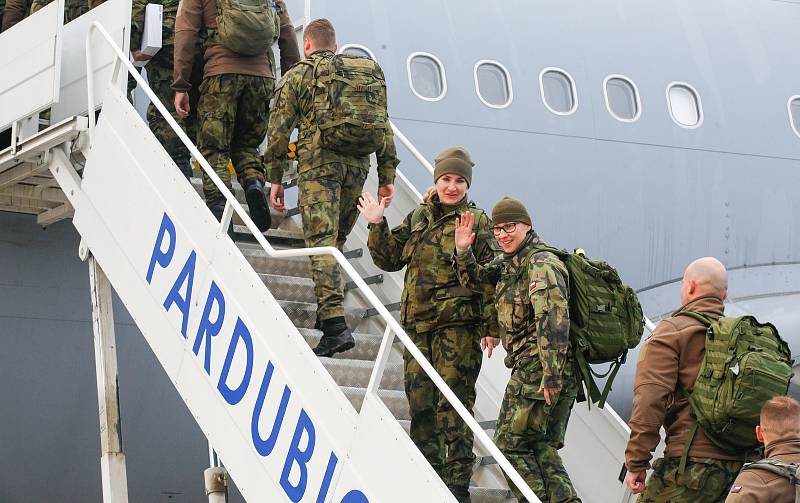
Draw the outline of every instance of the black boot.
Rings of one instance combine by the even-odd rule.
[[[329,319],[322,320],[322,327],[323,335],[318,344],[313,350],[314,354],[321,357],[328,357],[332,356],[336,353],[346,351],[354,347],[354,339],[346,324],[344,317],[338,317]]]
[[[210,207],[210,210],[216,219],[221,222],[224,213],[225,205],[219,204]],[[234,239],[233,228],[233,223],[229,223],[228,232],[229,237],[233,240]]]
[[[187,180],[190,180],[192,176],[192,166],[191,162],[187,159],[176,163],[181,173],[185,176]]]
[[[462,487],[448,486],[448,488],[451,492],[455,498],[458,503],[471,503],[471,497],[468,488]]]
[[[271,225],[271,217],[267,201],[263,183],[257,179],[251,179],[246,181],[244,186],[246,200],[250,211],[250,217],[256,225],[259,231],[263,232],[269,229]]]

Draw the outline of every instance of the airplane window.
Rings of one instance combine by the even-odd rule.
[[[634,83],[628,79],[622,76],[610,76],[606,78],[605,89],[606,104],[609,111],[612,116],[617,119],[624,122],[632,122],[638,119],[640,114],[640,101],[638,93]]]
[[[800,96],[793,96],[789,102],[789,110],[790,124],[793,130],[796,135],[800,136]]]
[[[702,110],[699,98],[696,92],[690,85],[683,83],[675,83],[668,86],[667,95],[670,113],[673,119],[678,125],[688,128],[696,128],[702,123]]]
[[[573,113],[577,107],[577,98],[574,81],[565,71],[553,68],[549,68],[542,71],[540,75],[540,83],[542,96],[545,106],[552,112],[561,115],[567,115]]]
[[[366,57],[375,60],[373,53],[367,48],[361,45],[355,44],[346,44],[341,47],[338,52],[341,54],[345,54],[362,57]]]
[[[443,98],[446,91],[446,80],[443,67],[440,61],[432,55],[424,53],[414,53],[408,58],[407,66],[409,81],[412,91],[420,98],[427,101],[437,101]]]
[[[476,90],[481,101],[488,106],[495,108],[502,108],[506,107],[510,104],[513,96],[509,72],[503,66],[496,62],[484,61],[479,61],[474,68]]]

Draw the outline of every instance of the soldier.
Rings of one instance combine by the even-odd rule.
[[[210,35],[205,42],[204,60],[204,78],[199,89],[198,117],[199,127],[197,135],[198,149],[225,184],[230,187],[229,158],[243,187],[253,221],[261,231],[268,230],[271,220],[264,190],[264,164],[258,150],[266,135],[270,101],[275,87],[275,75],[271,62],[270,47],[251,57],[235,52],[223,43],[223,34],[217,30],[217,2],[213,0],[181,0],[176,19],[173,90],[175,110],[184,119],[190,115],[191,104],[188,92],[200,84],[192,76],[200,34],[206,29]],[[300,59],[292,24],[284,4],[278,13],[280,24],[279,48],[281,53],[281,69],[284,71]],[[214,215],[221,220],[226,200],[209,177],[204,172],[203,185],[206,203]],[[244,27],[238,31],[244,35]]]
[[[686,465],[682,474],[679,465],[692,425],[689,402],[681,390],[691,392],[704,356],[706,325],[691,317],[679,315],[682,310],[696,312],[714,320],[722,316],[727,295],[727,273],[724,265],[714,258],[706,257],[692,262],[684,273],[681,290],[682,307],[669,318],[661,322],[642,346],[636,371],[632,413],[629,424],[631,431],[626,451],[627,485],[634,494],[640,494],[638,503],[723,502],[733,481],[742,465],[741,456],[727,454],[711,442],[701,428],[697,430],[689,447]],[[664,457],[653,463],[653,471],[645,486],[645,477],[653,452],[658,444],[662,425],[666,432],[666,447]]]
[[[18,23],[29,15],[31,7],[31,0],[0,0],[0,24],[3,28],[0,31],[6,31]]]
[[[727,496],[726,503],[792,503],[796,501],[797,482],[790,479],[796,472],[797,466],[784,466],[785,473],[773,471],[766,462],[793,464],[800,465],[800,403],[787,396],[780,396],[766,402],[761,411],[760,424],[756,428],[756,434],[759,441],[765,445],[765,460],[746,465],[734,482]]]
[[[452,264],[456,218],[467,210],[477,215],[475,254],[479,263],[487,263],[495,257],[488,216],[467,199],[467,190],[471,184],[473,164],[465,148],[447,148],[435,160],[434,185],[427,193],[422,204],[409,214],[398,227],[390,229],[383,215],[386,198],[378,204],[367,191],[362,195],[358,209],[370,223],[368,246],[375,265],[387,271],[398,271],[406,267],[404,287],[401,302],[401,322],[408,335],[467,409],[471,411],[475,401],[475,385],[481,365],[480,333],[496,338],[496,315],[493,304],[493,287],[477,293],[460,286]],[[460,502],[467,502],[471,499],[468,490],[474,459],[473,434],[414,359],[406,352],[404,359],[404,379],[411,417],[410,437]]]
[[[101,4],[105,0],[65,0],[65,9],[64,24],[68,23],[84,14],[93,8]],[[30,4],[30,13],[31,15],[52,2],[54,0],[33,0]]]
[[[505,363],[512,370],[500,411],[495,436],[496,444],[540,499],[549,502],[580,502],[557,451],[563,446],[567,424],[578,389],[569,335],[568,274],[565,265],[551,252],[540,249],[545,245],[533,228],[528,212],[520,201],[505,196],[492,211],[493,233],[504,253],[484,267],[478,263],[472,248],[476,235],[472,230],[476,216],[467,211],[457,222],[455,236],[456,253],[454,262],[462,286],[473,289],[487,284],[496,286],[496,306],[499,324],[504,333],[503,344],[507,352]],[[491,352],[497,341],[485,337],[481,344]],[[519,500],[523,501],[521,493],[508,481]]]
[[[289,161],[287,157],[289,138],[293,130],[299,125],[297,148],[298,156],[299,207],[302,215],[305,244],[310,247],[335,246],[341,250],[358,216],[356,204],[362,190],[369,168],[369,156],[343,154],[322,147],[317,140],[313,99],[315,82],[314,69],[322,58],[332,58],[337,48],[334,28],[327,19],[317,19],[307,25],[304,34],[304,51],[307,61],[291,69],[283,78],[279,86],[269,123],[268,146],[265,155],[271,186],[270,200],[274,208],[279,211],[285,210],[284,191],[281,181]],[[354,340],[345,322],[343,308],[344,282],[341,271],[333,257],[328,255],[316,255],[311,257],[312,270],[318,307],[317,312],[318,327],[322,328],[323,336],[314,351],[319,356],[329,356],[353,347]],[[397,160],[391,129],[387,126],[383,146],[376,152],[379,184],[378,193],[379,201],[386,199],[385,206],[390,204],[394,191],[393,184]]]
[[[149,86],[169,111],[172,107],[174,93],[171,87],[173,75],[175,21],[179,0],[132,0],[131,41],[132,56],[135,61],[147,61],[147,79]],[[148,126],[187,179],[191,177],[192,171],[189,151],[153,104],[149,104],[147,111]],[[163,6],[162,29],[162,48],[152,57],[139,51],[141,45],[145,19],[145,10],[148,3],[158,3]],[[197,132],[196,113],[199,91],[196,86],[189,90],[190,112],[186,119],[181,118],[174,110],[172,115],[194,143]],[[195,55],[191,78],[195,82],[201,82],[203,69],[202,46],[199,39],[195,49]]]

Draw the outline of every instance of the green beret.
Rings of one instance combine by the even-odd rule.
[[[506,196],[495,205],[492,211],[492,218],[493,224],[500,224],[512,222],[524,223],[528,225],[532,225],[530,217],[524,205],[519,200]]]
[[[456,174],[464,178],[469,186],[471,185],[473,163],[467,151],[462,147],[451,147],[440,153],[435,160],[434,179],[434,183],[442,176],[449,173]]]

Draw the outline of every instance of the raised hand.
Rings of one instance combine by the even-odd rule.
[[[388,206],[389,201],[385,196],[380,203],[375,201],[369,192],[364,192],[360,197],[357,207],[361,214],[365,217],[367,221],[373,224],[378,224],[383,220],[385,207]]]
[[[469,249],[474,242],[477,235],[472,231],[475,219],[475,215],[471,211],[467,211],[460,216],[456,218],[455,231],[455,245],[458,252],[463,252]]]

